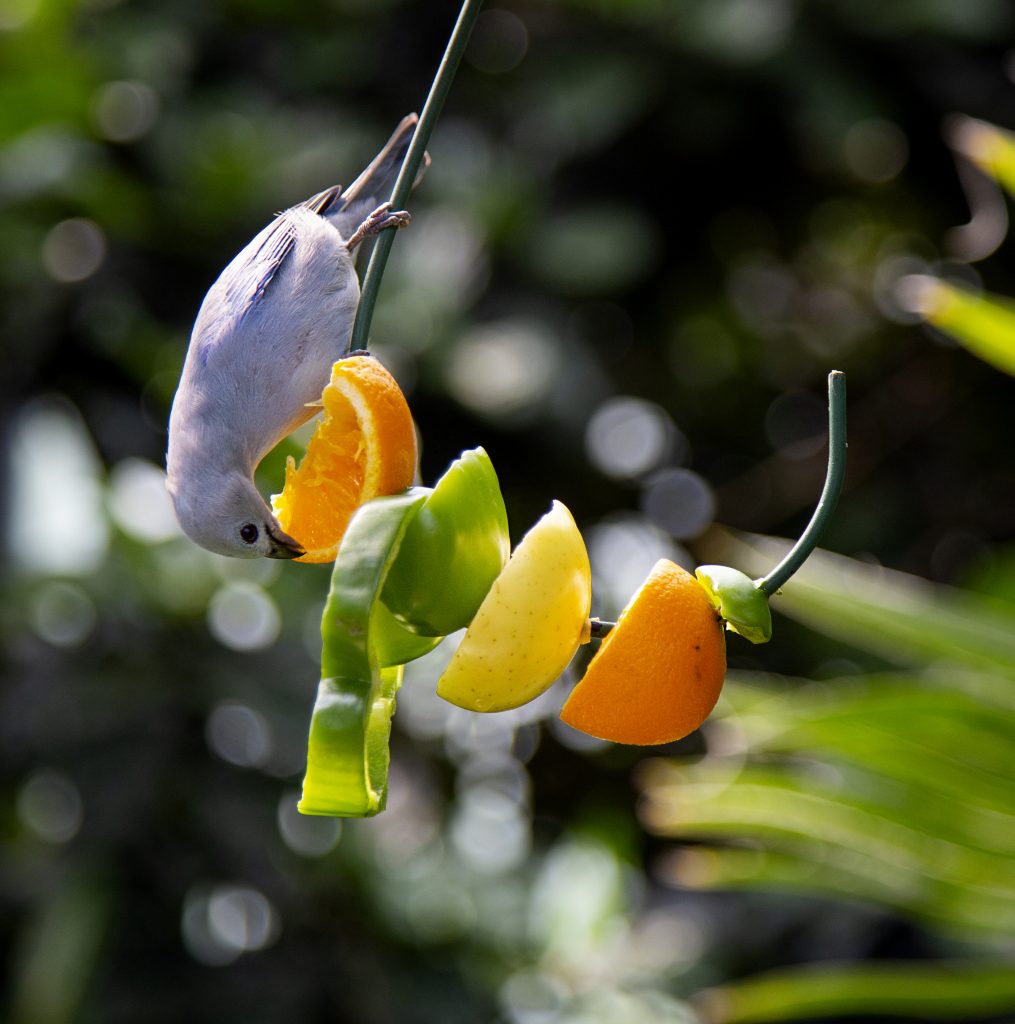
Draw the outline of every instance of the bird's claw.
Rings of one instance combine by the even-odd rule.
[[[389,228],[405,228],[411,223],[411,215],[406,211],[391,211],[391,202],[385,202],[371,213],[359,226],[345,243],[347,250],[351,251],[367,237],[372,237]]]

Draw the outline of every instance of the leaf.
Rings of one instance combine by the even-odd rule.
[[[678,884],[709,888],[771,888],[815,891],[893,906],[953,934],[994,941],[1015,933],[1015,795],[1011,767],[1015,760],[1015,716],[1008,679],[977,676],[968,693],[954,685],[961,674],[929,681],[914,675],[884,675],[817,683],[775,682],[771,677],[739,676],[728,681],[723,708],[710,726],[710,743],[730,753],[688,764],[662,759],[645,764],[638,779],[645,795],[641,815],[650,832],[706,843],[671,859],[671,876]]]
[[[753,754],[803,754],[818,760],[850,760],[867,770],[910,785],[932,789],[936,798],[943,796],[960,800],[964,806],[988,808],[1015,815],[1015,789],[1011,781],[1015,709],[986,703],[982,695],[975,696],[935,685],[913,676],[877,675],[825,683],[798,684],[761,697],[756,687],[748,687],[736,677],[727,684],[726,700],[737,712],[733,723],[739,738]],[[1011,683],[984,676],[984,689],[992,686],[999,700],[1011,701]],[[746,702],[740,691],[748,689]]]
[[[932,971],[925,966],[897,963],[867,966],[826,965],[799,970],[772,971],[737,984],[705,992],[701,1001],[707,1019],[715,1024],[758,1024],[765,1021],[786,1021],[870,1014],[940,1020],[968,1021],[1015,1010],[1015,973],[1010,964],[971,964],[953,961],[936,964]]]
[[[962,116],[957,121],[951,140],[952,144],[958,151],[971,160],[985,173],[996,180],[1010,195],[1015,196],[1015,135],[986,122]]]
[[[962,344],[971,352],[1003,372],[1015,376],[1015,302],[1004,297],[984,294],[966,287],[925,275],[914,275],[900,281],[900,299],[902,304],[942,331]]]
[[[676,881],[709,887],[788,886],[822,890],[896,906],[956,933],[974,932],[1001,938],[1015,932],[1015,879],[1011,855],[972,848],[955,827],[947,837],[936,832],[945,810],[927,816],[924,808],[913,808],[903,789],[895,807],[878,802],[884,788],[853,793],[845,777],[840,786],[833,772],[809,768],[766,767],[748,763],[737,778],[725,778],[707,762],[676,779],[646,784],[642,818],[651,832],[683,838],[753,843],[751,851],[717,848],[693,865],[690,877],[677,859]]]

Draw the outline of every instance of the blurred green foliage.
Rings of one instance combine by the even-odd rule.
[[[0,382],[5,550],[0,703],[0,948],[8,981],[1,1011],[18,1024],[75,1021],[625,1022],[882,1017],[967,1020],[1013,1009],[993,971],[1010,951],[999,931],[1010,910],[1010,695],[1015,466],[1008,437],[1012,381],[933,332],[899,301],[899,282],[915,274],[1013,295],[1011,244],[973,266],[951,229],[1000,216],[964,179],[941,135],[954,112],[1009,128],[1015,15],[1007,0],[860,2],[856,0],[506,0],[487,7],[432,144],[433,166],[413,199],[414,226],[398,237],[374,322],[375,347],[408,392],[423,438],[422,479],[431,484],[459,450],[482,443],[497,465],[516,539],[558,497],[571,507],[590,544],[598,615],[613,617],[658,556],[712,558],[710,523],[792,537],[807,518],[823,477],[824,377],[833,364],[850,374],[850,474],[826,547],[952,586],[909,594],[847,562],[835,570],[861,590],[794,580],[773,606],[793,611],[762,651],[730,638],[730,665],[742,674],[716,727],[661,754],[697,757],[698,812],[755,794],[775,799],[764,836],[729,807],[721,845],[707,829],[678,846],[645,830],[635,811],[647,751],[590,745],[555,722],[569,679],[526,710],[483,718],[442,705],[432,693],[442,649],[408,671],[395,721],[390,807],[374,821],[337,824],[296,815],[327,570],[214,559],[177,535],[160,480],[166,417],[198,302],[223,265],[276,210],[357,173],[403,114],[421,104],[457,9],[420,0],[152,4],[148,0],[7,0],[0,9],[0,328],[6,359]],[[261,485],[275,490],[295,440],[264,462]],[[848,960],[849,974],[799,973],[799,967]],[[876,820],[877,859],[854,852]],[[937,965],[961,958],[953,986]]]
[[[953,283],[934,277],[916,275],[900,280],[898,287],[901,304],[913,310],[927,321],[964,345],[972,352],[1004,372],[1015,375],[1015,301],[1004,297],[986,294],[970,283]],[[1015,193],[1015,136],[973,119],[958,118],[953,120],[952,143],[961,159],[966,159],[988,179],[995,181],[1011,195]],[[985,216],[998,222],[1002,230],[973,232],[981,237],[987,234],[990,247],[1002,241],[1007,229],[1007,213],[996,209]],[[984,216],[975,210],[971,227]]]
[[[643,778],[647,799],[642,818],[652,830],[680,837],[727,841],[722,846],[699,846],[675,858],[669,867],[678,883],[830,892],[866,902],[894,906],[963,943],[954,949],[969,959],[921,971],[910,964],[860,971],[787,974],[708,995],[720,1020],[745,1021],[870,1011],[961,1019],[1009,1011],[1015,998],[1009,942],[1015,927],[1015,722],[1012,686],[1015,681],[1014,606],[822,553],[809,560],[780,605],[784,612],[859,649],[879,654],[909,672],[862,674],[804,685],[744,677],[728,685],[726,711],[707,727],[720,733],[709,758],[683,768],[664,762],[647,766]],[[718,558],[731,558],[757,572],[786,547],[756,538],[715,537]]]

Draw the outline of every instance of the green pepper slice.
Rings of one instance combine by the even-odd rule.
[[[431,492],[424,488],[413,488],[399,495],[376,499],[357,509],[345,534],[332,575],[331,586],[322,621],[322,676],[312,717],[308,746],[308,763],[299,810],[309,815],[370,816],[382,810],[386,801],[391,719],[402,676],[402,664],[385,666],[401,644],[419,641],[398,636],[398,623],[386,621],[380,629],[379,596],[406,529]]]
[[[383,667],[403,665],[428,653],[441,643],[443,636],[435,636],[421,635],[408,630],[381,601],[376,601],[370,623],[371,638],[377,653],[379,664]]]
[[[427,636],[442,636],[469,625],[511,553],[506,510],[494,466],[482,447],[463,452],[447,469],[407,529],[383,590],[382,601],[407,630]]]

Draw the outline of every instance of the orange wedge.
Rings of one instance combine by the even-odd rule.
[[[564,705],[559,717],[576,729],[599,738],[631,745],[663,744],[682,738],[700,726],[715,706],[724,680],[726,667],[724,628],[706,593],[695,577],[665,558],[657,562],[591,660],[585,674]]]
[[[343,535],[354,511],[361,505],[375,497],[400,493],[413,483],[417,460],[416,436],[408,403],[392,375],[371,355],[355,355],[334,363],[331,380],[322,393],[323,413],[298,467],[291,455],[287,461],[283,491],[272,497],[272,508],[282,529],[297,540],[307,552],[297,560],[308,563],[334,562]]]

